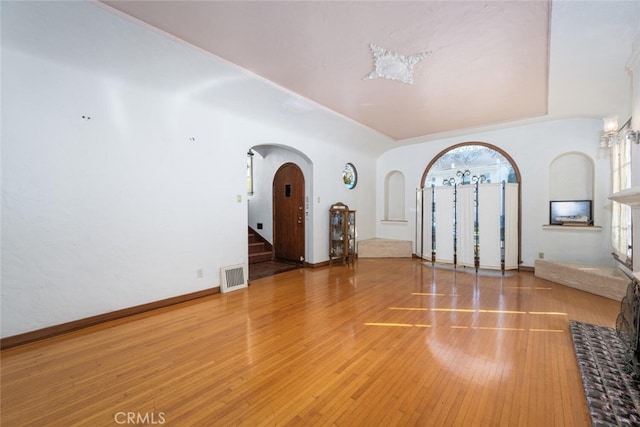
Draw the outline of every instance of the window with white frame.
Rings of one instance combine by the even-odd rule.
[[[250,149],[247,154],[247,194],[249,195],[253,195],[254,191],[253,186],[253,158],[254,154]]]
[[[626,265],[632,266],[632,244],[631,221],[631,207],[612,200],[612,211],[611,234],[613,253],[614,257]],[[612,192],[615,193],[631,187],[631,144],[624,138],[620,138],[619,144],[615,144],[611,147],[612,187]]]

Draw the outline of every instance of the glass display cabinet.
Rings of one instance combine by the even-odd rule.
[[[334,259],[341,259],[343,263],[354,261],[356,254],[356,211],[351,210],[344,204],[339,202],[331,206],[330,211],[329,237],[330,241],[329,250],[329,263],[331,264]]]

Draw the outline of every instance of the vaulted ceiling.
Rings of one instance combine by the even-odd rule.
[[[631,55],[631,41],[640,27],[640,2],[633,1],[379,1],[132,1],[102,1],[111,8],[237,65],[291,92],[397,140],[403,140],[536,118],[595,117],[624,112],[630,91],[624,64]]]

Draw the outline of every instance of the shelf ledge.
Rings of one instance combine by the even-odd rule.
[[[640,207],[640,187],[633,187],[618,192],[611,195],[609,199],[634,207]]]
[[[602,231],[602,226],[574,226],[556,225],[552,225],[546,224],[541,227],[545,230],[568,230],[577,231],[594,232],[598,232]]]

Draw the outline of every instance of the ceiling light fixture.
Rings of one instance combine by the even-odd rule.
[[[631,117],[618,129],[618,120],[617,116],[608,116],[603,119],[604,123],[604,132],[600,140],[600,147],[607,148],[620,143],[622,137],[625,139],[627,143],[631,143],[640,144],[640,131],[635,131],[630,127],[631,121]],[[626,131],[622,131],[626,128]]]
[[[374,58],[375,69],[363,78],[363,80],[369,79],[382,78],[399,81],[408,84],[413,84],[413,66],[420,61],[427,57],[433,51],[424,52],[412,55],[405,56],[392,52],[386,50],[374,44],[369,44]]]

